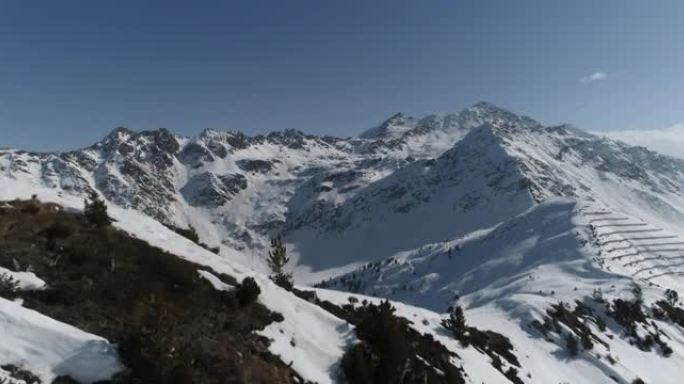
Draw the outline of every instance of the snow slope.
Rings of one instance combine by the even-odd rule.
[[[403,316],[424,320],[413,322],[418,331],[430,334],[457,354],[472,383],[505,381],[478,350],[463,347],[447,335],[440,322],[447,307],[456,303],[465,308],[468,322],[502,332],[512,340],[521,361],[521,378],[525,383],[630,382],[639,376],[650,383],[671,383],[684,355],[683,331],[669,321],[654,320],[674,352],[668,357],[636,348],[618,324],[608,318],[605,332],[589,324],[600,340],[593,349],[571,358],[560,335],[544,336],[530,324],[543,321],[552,305],[581,301],[601,313],[602,307],[589,299],[598,288],[607,299],[628,298],[635,282],[643,287],[646,307],[663,298],[665,289],[684,290],[684,161],[589,134],[569,126],[548,126],[483,102],[458,113],[415,118],[399,114],[356,138],[317,137],[290,130],[252,137],[236,132],[205,131],[197,137],[183,138],[164,130],[141,132],[117,129],[100,142],[83,150],[60,154],[36,154],[18,150],[0,150],[0,198],[27,197],[31,195],[79,209],[83,194],[94,189],[107,199],[120,228],[174,254],[239,278],[255,274],[263,292],[261,302],[284,315],[286,321],[269,326],[261,332],[274,340],[270,348],[305,378],[322,383],[335,382],[335,370],[345,348],[355,341],[352,326],[273,285],[263,274],[269,237],[282,234],[295,265],[295,276],[300,284],[324,281],[320,286],[392,299]],[[220,256],[207,251],[169,231],[160,221],[183,227],[192,224],[208,246],[220,246]],[[349,294],[319,289],[318,295],[345,304]],[[650,325],[639,325],[640,335],[654,330]]]
[[[12,271],[2,267],[0,267],[0,276],[12,278],[17,284],[17,288],[20,290],[37,290],[42,289],[47,285],[44,281],[36,276],[33,272],[18,272]]]
[[[338,289],[349,289],[392,299],[401,316],[413,321],[415,329],[430,334],[448,348],[462,357],[462,366],[474,382],[496,382],[498,372],[478,365],[473,361],[484,358],[470,348],[464,348],[446,333],[440,322],[446,316],[442,314],[448,305],[456,304],[464,307],[467,322],[479,328],[495,330],[510,338],[521,363],[521,379],[527,383],[562,383],[607,382],[630,383],[638,377],[649,383],[676,383],[684,358],[684,333],[681,328],[664,321],[656,321],[674,351],[669,357],[637,349],[625,335],[624,330],[604,314],[608,326],[606,331],[599,331],[595,325],[589,324],[605,346],[597,342],[591,351],[582,351],[577,358],[569,355],[563,338],[548,341],[532,324],[535,320],[542,323],[548,309],[561,301],[572,305],[577,299],[601,309],[590,299],[598,288],[604,299],[631,298],[632,276],[608,271],[598,263],[600,247],[592,242],[592,232],[573,200],[549,200],[510,221],[486,230],[478,231],[457,240],[429,245],[396,256],[328,282],[325,286]],[[346,303],[349,295],[377,302],[378,298],[323,289],[316,291],[321,298],[340,304]],[[664,287],[654,286],[645,289],[644,300],[649,304],[664,298]],[[617,360],[610,364],[608,356]]]
[[[108,379],[121,370],[115,348],[104,339],[44,316],[35,311],[22,307],[20,302],[13,302],[0,298],[0,334],[2,338],[0,345],[0,361],[3,365],[10,364],[28,369],[45,382],[50,382],[58,376],[67,375],[85,384]],[[0,377],[7,376],[0,368]]]

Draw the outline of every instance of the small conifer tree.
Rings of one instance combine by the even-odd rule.
[[[246,277],[237,288],[236,292],[240,305],[245,306],[255,302],[260,294],[261,290],[258,284],[254,278],[250,277]]]
[[[0,297],[7,299],[14,299],[18,295],[19,289],[19,282],[10,275],[6,273],[0,273]]]
[[[635,284],[632,289],[632,292],[634,296],[634,302],[638,304],[641,304],[643,301],[643,293],[642,288],[638,285]]]
[[[576,337],[572,333],[568,333],[566,337],[566,346],[571,356],[577,356],[579,351],[579,344]]]
[[[467,341],[466,334],[467,329],[466,322],[463,310],[460,306],[449,307],[449,319],[443,320],[442,325],[451,331],[456,339],[464,343]]]
[[[107,226],[111,224],[111,220],[107,213],[107,207],[104,201],[100,199],[98,195],[95,191],[91,191],[88,198],[85,201],[84,215],[88,221],[90,223],[99,228]]]
[[[195,227],[190,224],[188,227],[186,234],[187,235],[186,237],[195,243],[199,243],[200,241],[199,236],[195,228]]]
[[[278,285],[286,289],[291,289],[293,285],[292,280],[292,274],[284,272],[284,268],[289,261],[287,256],[286,249],[282,242],[281,238],[278,237],[271,240],[271,248],[268,259],[267,258],[268,265],[272,272],[271,279]]]
[[[679,299],[677,291],[671,289],[667,289],[665,293],[666,294],[666,298],[669,304],[673,306],[674,306],[678,303]]]

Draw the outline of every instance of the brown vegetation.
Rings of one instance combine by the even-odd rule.
[[[33,201],[14,201],[0,210],[0,266],[13,270],[29,268],[48,283],[48,290],[21,293],[26,306],[119,344],[121,359],[128,369],[112,381],[118,383],[289,383],[300,380],[292,370],[267,351],[268,340],[255,334],[257,330],[282,317],[256,302],[258,287],[248,281],[242,297],[235,291],[217,291],[198,274],[199,266],[167,253],[110,226],[92,226],[82,214],[65,212],[56,205]],[[229,284],[237,285],[235,279],[224,275],[217,275]]]

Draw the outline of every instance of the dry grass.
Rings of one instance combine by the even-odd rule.
[[[93,229],[81,215],[62,211],[58,206],[31,201],[8,202],[13,208],[0,208],[0,265],[11,270],[29,268],[48,283],[48,290],[22,294],[26,306],[120,344],[120,355],[128,370],[113,382],[120,383],[292,383],[295,375],[293,371],[268,352],[268,341],[252,332],[263,327],[279,317],[258,303],[241,305],[234,292],[218,292],[197,273],[199,266],[176,257],[111,227]],[[230,276],[221,275],[227,282],[236,283]]]

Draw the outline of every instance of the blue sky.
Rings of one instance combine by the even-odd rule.
[[[136,130],[165,127],[181,134],[194,134],[205,128],[241,130],[250,134],[293,127],[310,133],[352,136],[399,111],[417,115],[458,110],[483,99],[549,123],[568,122],[589,130],[624,130],[665,129],[684,122],[684,21],[684,2],[674,0],[657,2],[605,0],[447,1],[360,0],[330,1],[311,0],[271,1],[46,1],[7,0],[0,11],[0,147],[18,147],[37,150],[62,150],[90,144],[120,124]]]

